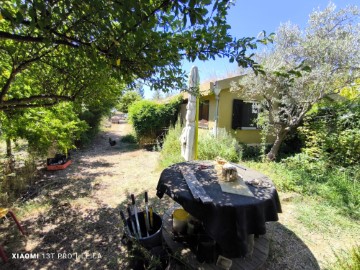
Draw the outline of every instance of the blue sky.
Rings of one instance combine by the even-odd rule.
[[[307,23],[309,14],[315,9],[323,9],[328,5],[329,0],[243,0],[236,0],[235,6],[231,7],[228,17],[228,22],[231,27],[230,34],[235,37],[239,38],[244,37],[256,37],[260,32],[264,30],[268,33],[275,32],[279,25],[289,21],[300,26],[301,28],[305,28]],[[192,63],[185,61],[183,63],[183,69],[188,72],[194,64],[198,67],[201,81],[210,80],[227,76],[235,73],[237,68],[237,63],[230,64],[227,59],[217,59],[214,61],[196,61]],[[338,9],[351,5],[360,5],[360,0],[335,0],[331,1],[336,5]],[[145,88],[145,98],[151,98],[153,93]]]

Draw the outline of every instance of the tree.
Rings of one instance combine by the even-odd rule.
[[[239,82],[232,85],[232,91],[238,91],[241,96],[247,99],[262,101],[262,108],[268,119],[268,124],[272,129],[276,138],[274,143],[267,156],[270,160],[274,160],[282,142],[288,133],[297,128],[301,123],[304,117],[313,105],[325,97],[339,91],[343,86],[348,85],[359,75],[360,51],[360,24],[355,24],[359,19],[359,9],[355,7],[349,7],[336,11],[336,6],[330,3],[325,10],[312,12],[306,30],[302,31],[296,26],[289,23],[281,25],[276,34],[273,47],[263,54],[258,56],[265,73],[258,76],[252,73],[245,75]]]
[[[139,82],[138,81],[135,85],[135,86],[134,90],[139,94],[141,98],[145,98],[145,91],[143,87],[143,83]]]
[[[152,99],[155,100],[161,100],[162,98],[162,94],[160,90],[156,90],[153,92]]]
[[[37,107],[52,106],[62,101],[80,100],[84,97],[105,91],[107,79],[113,77],[125,85],[137,80],[145,80],[155,89],[172,89],[183,84],[184,74],[180,67],[183,58],[193,61],[197,58],[203,60],[218,57],[229,57],[231,61],[237,61],[240,65],[256,67],[253,60],[245,55],[246,48],[255,48],[257,41],[253,38],[234,39],[229,35],[226,17],[231,0],[189,0],[175,1],[167,0],[137,1],[95,0],[91,1],[69,0],[47,1],[39,0],[27,1],[5,0],[1,3],[0,48],[0,110],[5,111]]]
[[[119,102],[116,107],[118,111],[125,112],[123,113],[128,113],[128,109],[130,105],[131,105],[135,102],[141,100],[142,98],[137,92],[133,91],[128,91],[130,92],[127,92],[121,97]]]

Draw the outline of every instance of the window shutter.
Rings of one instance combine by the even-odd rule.
[[[243,101],[238,99],[234,99],[233,102],[232,126],[232,129],[251,128],[256,128],[256,123],[255,125],[254,121],[257,117],[257,113],[253,110],[253,103]]]
[[[242,112],[242,108],[244,103],[243,101],[238,99],[234,99],[233,102],[233,106],[232,123],[232,129],[237,129],[241,128],[242,124],[242,116],[241,118]]]

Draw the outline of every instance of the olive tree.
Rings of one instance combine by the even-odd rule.
[[[325,97],[337,93],[342,87],[350,84],[359,75],[360,63],[360,34],[359,9],[355,7],[348,7],[337,11],[334,4],[329,4],[327,8],[322,11],[318,10],[310,14],[307,27],[304,31],[291,23],[287,23],[280,26],[276,33],[273,46],[258,57],[258,61],[263,67],[264,73],[257,76],[249,71],[239,82],[232,84],[232,91],[237,91],[241,97],[260,101],[263,112],[267,117],[267,122],[275,137],[275,141],[267,156],[271,160],[275,159],[281,144],[288,133],[298,127],[306,114],[313,105]]]

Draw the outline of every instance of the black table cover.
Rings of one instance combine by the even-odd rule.
[[[249,234],[261,235],[266,233],[265,221],[278,221],[278,213],[281,213],[281,206],[277,192],[270,179],[266,177],[262,177],[262,181],[267,181],[271,183],[271,187],[266,188],[249,185],[248,186],[254,197],[245,196],[222,192],[221,188],[218,182],[214,162],[206,161],[194,161],[175,164],[165,169],[162,173],[159,180],[157,188],[157,196],[161,199],[165,193],[176,201],[188,212],[193,216],[203,222],[205,230],[218,244],[222,255],[229,258],[233,258],[245,256],[247,252],[247,239]],[[204,204],[200,201],[194,199],[178,166],[186,166],[194,171],[196,177],[208,195],[213,199],[213,203]]]

